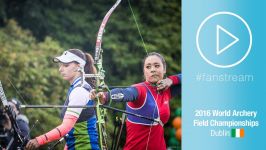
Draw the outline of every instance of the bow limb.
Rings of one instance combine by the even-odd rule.
[[[104,33],[104,29],[108,20],[109,20],[109,18],[112,13],[120,3],[121,1],[122,0],[117,0],[115,4],[112,7],[107,13],[104,18],[101,24],[98,32],[96,41],[95,54],[95,60],[96,64],[97,64],[101,56],[102,52],[101,48],[103,33]]]

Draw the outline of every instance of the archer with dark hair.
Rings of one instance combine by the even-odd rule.
[[[21,113],[20,108],[21,102],[15,98],[13,98],[9,101],[8,102],[9,107],[10,105],[10,110],[11,114],[8,115],[5,111],[2,110],[0,111],[1,115],[1,123],[0,127],[1,129],[0,134],[1,148],[4,148],[9,150],[22,149],[24,143],[21,143],[21,141],[17,139],[19,137],[15,136],[15,132],[13,128],[12,129],[12,124],[10,119],[9,116],[10,115],[14,116],[18,129],[18,133],[23,140],[24,141],[25,141],[29,140],[30,136],[29,122],[27,117]]]
[[[111,100],[117,102],[127,102],[126,108],[127,112],[137,114],[145,117],[152,118],[152,120],[139,117],[132,115],[127,115],[126,126],[127,130],[126,137],[126,142],[123,149],[126,150],[166,150],[166,145],[164,137],[164,130],[163,126],[167,123],[170,117],[170,108],[169,104],[171,99],[179,94],[180,94],[181,74],[172,75],[164,78],[166,71],[166,63],[164,58],[161,54],[154,52],[150,52],[143,60],[143,70],[145,81],[131,86],[127,88],[117,88],[113,89],[109,92],[106,92],[92,93],[94,97],[98,96],[102,104],[107,104]]]

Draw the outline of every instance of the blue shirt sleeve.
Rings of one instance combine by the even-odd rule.
[[[107,98],[109,101],[111,97],[112,101],[119,102],[130,102],[136,100],[138,96],[138,92],[136,88],[134,87],[130,87],[126,88],[118,88],[112,89],[110,93],[108,91],[107,96]]]

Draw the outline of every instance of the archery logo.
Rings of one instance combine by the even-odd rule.
[[[111,99],[118,99],[116,100],[121,99],[125,96],[124,95],[123,93],[116,93],[118,94],[113,94],[111,95]]]
[[[221,68],[228,68],[233,67],[239,64],[244,61],[250,52],[252,45],[252,34],[248,24],[243,18],[236,14],[231,12],[219,12],[212,14],[203,20],[200,25],[197,31],[196,38],[196,45],[201,57],[209,64],[216,67]]]

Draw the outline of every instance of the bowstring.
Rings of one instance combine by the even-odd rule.
[[[144,51],[145,49],[146,54],[148,54],[148,50],[147,50],[145,42],[142,35],[141,31],[139,27],[139,25],[137,21],[136,17],[131,5],[130,0],[127,0],[132,14],[133,18],[135,23],[140,37],[143,45]]]

